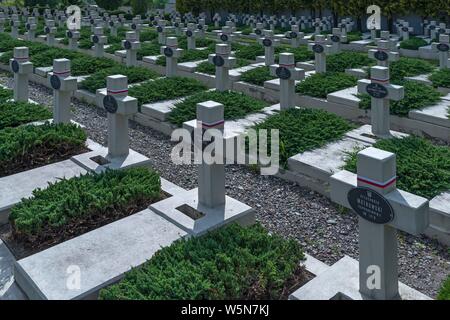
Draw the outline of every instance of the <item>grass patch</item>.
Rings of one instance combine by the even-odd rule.
[[[327,57],[327,62],[326,64],[328,72],[345,72],[346,69],[353,68],[359,68],[365,66],[371,66],[375,64],[373,60],[368,57],[366,53],[352,52],[342,52],[340,53],[334,54]]]
[[[396,83],[394,82],[402,81],[404,77],[411,77],[423,74],[431,73],[435,69],[435,65],[434,65],[427,61],[422,59],[408,58],[403,57],[396,61],[390,64],[390,72],[391,82]]]
[[[304,273],[299,264],[305,257],[299,244],[294,240],[286,240],[277,235],[270,235],[259,225],[246,228],[233,224],[208,233],[200,238],[193,237],[187,240],[180,240],[156,253],[150,260],[143,265],[128,272],[122,281],[100,291],[100,299],[107,300],[169,300],[178,299],[182,300],[263,299],[287,299],[289,287],[303,278]]]
[[[182,102],[176,104],[169,117],[169,121],[179,126],[180,126],[185,122],[196,118],[196,107],[198,103],[209,101],[214,101],[224,105],[224,116],[225,120],[237,119],[245,117],[248,114],[256,112],[268,106],[268,103],[245,95],[246,94],[230,91],[226,92],[210,91],[205,92],[201,92],[188,97]]]
[[[446,280],[444,282],[441,288],[437,297],[437,300],[450,300],[450,276],[448,276]]]
[[[207,87],[199,81],[194,79],[179,77],[175,77],[171,78],[165,78],[157,79],[153,81],[149,81],[133,87],[129,88],[129,95],[138,99],[139,107],[143,104],[173,99],[189,95],[207,89]]]
[[[6,89],[2,87],[0,87],[0,103],[12,98],[13,98],[13,90],[9,89]]]
[[[75,125],[71,124],[51,124],[47,123],[39,126],[21,126],[14,128],[7,128],[0,130],[0,177],[48,164],[57,161],[68,158],[85,150],[85,142],[88,136],[82,129]]]
[[[235,53],[235,57],[238,58],[255,61],[257,56],[261,56],[264,55],[264,47],[258,44],[253,44],[255,45],[241,46]]]
[[[143,43],[142,42],[141,47],[137,52],[137,59],[141,61],[144,56],[149,56],[160,55],[160,45],[156,43]]]
[[[450,88],[450,69],[439,69],[431,74],[429,77],[429,80],[432,81],[433,85],[435,88],[439,87]]]
[[[288,158],[299,153],[319,148],[330,142],[341,138],[347,132],[354,128],[349,122],[331,113],[320,110],[299,108],[282,111],[278,114],[270,117],[263,122],[254,127],[256,130],[265,129],[270,133],[270,129],[278,129],[280,136],[280,164],[286,166]]]
[[[192,50],[188,50],[184,51],[182,55],[176,62],[181,63],[191,61],[197,61],[201,60],[208,59],[209,54],[213,53],[213,51],[208,49],[204,50],[199,50],[196,49]],[[166,57],[164,56],[159,56],[156,62],[157,65],[164,66],[166,65]]]
[[[414,50],[419,50],[420,47],[426,46],[429,44],[424,39],[415,37],[411,37],[407,40],[404,40],[400,42],[400,47],[401,49]]]
[[[419,83],[414,81],[404,81],[402,85],[404,86],[405,91],[405,95],[404,99],[397,101],[390,101],[390,113],[394,115],[403,116],[407,116],[410,110],[421,109],[425,107],[430,106],[437,103],[441,100],[441,94],[437,90],[432,87],[425,85]],[[361,100],[358,106],[362,109],[371,109],[371,97],[367,94],[363,94],[358,96]]]
[[[47,107],[40,105],[32,103],[18,102],[12,102],[8,102],[0,103],[0,130],[9,127],[14,127],[31,122],[41,120],[46,120],[52,118],[52,114]]]
[[[207,74],[214,75],[216,70],[216,67],[208,61],[204,61],[197,66],[196,71],[197,72],[199,72]],[[236,58],[236,64],[234,68],[240,68],[248,65],[251,64],[251,61],[243,59],[238,58],[237,60]]]
[[[270,68],[266,66],[261,66],[263,67],[258,67],[251,70],[245,72],[241,74],[241,81],[245,82],[259,86],[263,86],[265,81],[266,81],[274,79],[276,78],[270,74]]]
[[[122,170],[108,170],[102,173],[90,173],[70,179],[63,179],[55,183],[50,184],[48,188],[34,190],[31,198],[23,200],[12,209],[10,217],[14,238],[29,241],[36,237],[44,237],[46,233],[52,233],[52,230],[60,230],[74,221],[93,219],[100,216],[112,216],[131,211],[137,211],[133,208],[145,206],[161,197],[161,187],[159,175],[154,171],[147,168],[133,168]]]
[[[327,94],[357,85],[357,78],[351,75],[343,73],[336,73],[328,72],[323,74],[314,74],[306,78],[296,86],[296,92],[303,95],[312,96],[310,97],[326,98]]]
[[[408,192],[430,199],[434,197],[442,192],[450,190],[450,148],[446,146],[438,146],[434,145],[429,141],[423,138],[415,136],[401,138],[383,139],[378,141],[372,146],[383,150],[395,153],[397,157],[397,187]],[[349,155],[344,168],[349,171],[356,172],[357,150]]]
[[[92,75],[81,82],[81,87],[89,91],[90,92],[95,93],[97,89],[104,88],[106,87],[106,80],[107,76],[119,74],[127,76],[129,84],[134,83],[141,82],[149,79],[153,79],[159,77],[157,73],[153,71],[143,67],[134,67],[136,66],[128,67],[120,65],[115,67],[97,71]]]
[[[313,52],[308,50],[306,46],[300,46],[302,47],[295,48],[289,47],[285,49],[282,50],[283,53],[293,53],[294,55],[295,62],[302,62],[312,60],[314,60],[314,54]],[[279,60],[279,54],[276,54],[276,61],[278,64]]]

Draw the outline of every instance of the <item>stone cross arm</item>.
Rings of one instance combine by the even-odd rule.
[[[395,228],[415,235],[422,233],[429,226],[428,213],[429,203],[427,199],[415,195],[401,190],[396,189],[389,193],[384,195],[395,213],[394,219],[388,224]],[[351,208],[347,196],[348,192],[352,189],[357,187],[358,183],[358,175],[345,170],[343,170],[330,177],[330,194],[331,200],[347,208]]]
[[[215,54],[210,54],[208,58],[208,61],[213,64],[217,67],[222,67],[230,69],[233,68],[236,64],[237,59],[235,57],[231,57],[227,55],[222,55],[218,53],[213,53]]]
[[[301,80],[305,78],[305,70],[300,68],[295,68],[295,64],[296,63],[287,65],[283,64],[279,63],[281,64],[275,64],[270,66],[270,73],[271,75],[281,79],[282,80]]]
[[[358,94],[365,94],[370,92],[368,91],[374,92],[374,95],[370,94],[373,98],[386,99],[398,101],[404,98],[404,87],[402,86],[390,84],[386,84],[377,80],[362,79],[358,81]]]
[[[169,58],[173,57],[174,58],[180,58],[182,55],[184,51],[184,50],[180,48],[177,48],[177,46],[166,45],[161,47],[161,55],[163,55]]]
[[[323,53],[327,55],[331,54],[332,52],[332,46],[324,43],[308,43],[308,50],[318,54]],[[322,49],[319,48],[321,47]]]
[[[398,52],[388,51],[388,48],[384,49],[369,49],[368,54],[369,58],[381,61],[387,61],[391,62],[398,61],[400,57],[400,55]]]

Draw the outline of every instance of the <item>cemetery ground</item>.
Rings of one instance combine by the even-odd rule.
[[[358,258],[357,216],[337,206],[317,193],[277,178],[262,176],[251,167],[237,166],[226,166],[226,190],[227,194],[255,208],[257,218],[269,231],[287,238],[293,237],[307,253],[328,264],[333,264],[345,255]],[[399,280],[434,298],[450,270],[450,260],[448,248],[425,236],[415,237],[400,232],[399,237]],[[197,184],[197,171],[195,166],[186,165],[178,166],[171,162],[170,153],[174,145],[167,136],[149,128],[132,122],[130,132],[130,148],[149,157],[151,166],[157,169],[161,176],[186,189],[194,188]],[[73,99],[73,120],[85,126],[90,139],[102,144],[106,144],[107,127],[106,112],[91,105]],[[52,92],[45,87],[30,83],[30,98],[35,101],[44,105],[52,106]],[[8,74],[1,74],[0,84],[11,86],[12,81]],[[119,288],[113,288],[103,293],[105,299],[112,293],[125,294]]]

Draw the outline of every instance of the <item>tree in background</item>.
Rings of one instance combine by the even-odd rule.
[[[96,0],[96,4],[100,7],[106,10],[116,10],[122,5],[123,1],[121,0]]]
[[[146,14],[148,9],[149,9],[149,0],[131,0],[130,3],[130,4],[132,8],[132,13],[135,15],[142,15]]]

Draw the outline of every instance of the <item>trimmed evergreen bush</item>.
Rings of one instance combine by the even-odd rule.
[[[32,103],[18,102],[4,102],[0,103],[0,130],[9,127],[14,127],[31,122],[41,120],[46,120],[52,118],[52,113],[47,107],[40,105]]]
[[[271,76],[269,67],[265,66],[261,66],[263,67],[258,67],[245,72],[241,74],[241,81],[245,82],[259,86],[263,86],[265,81],[271,80],[276,78],[273,76]]]
[[[448,276],[441,288],[437,297],[437,300],[450,300],[450,276]]]
[[[420,59],[402,57],[398,60],[390,64],[390,76],[391,82],[395,83],[403,80],[404,77],[411,77],[423,74],[431,73],[435,68],[435,66],[426,60]]]
[[[430,81],[432,81],[434,87],[439,87],[450,88],[450,69],[439,69],[431,74],[429,78]]]
[[[359,68],[365,66],[371,66],[375,64],[374,60],[369,58],[366,53],[352,52],[342,52],[328,56],[327,57],[326,68],[328,72],[345,72],[346,69],[355,68]]]
[[[296,92],[302,95],[321,98],[326,98],[328,94],[334,92],[357,85],[357,78],[351,75],[343,73],[336,73],[329,72],[321,74],[317,73],[310,76],[306,78],[296,86]]]
[[[401,49],[414,50],[419,50],[420,47],[427,46],[428,44],[428,42],[421,38],[414,37],[410,37],[408,40],[404,40],[400,42],[400,47]]]

